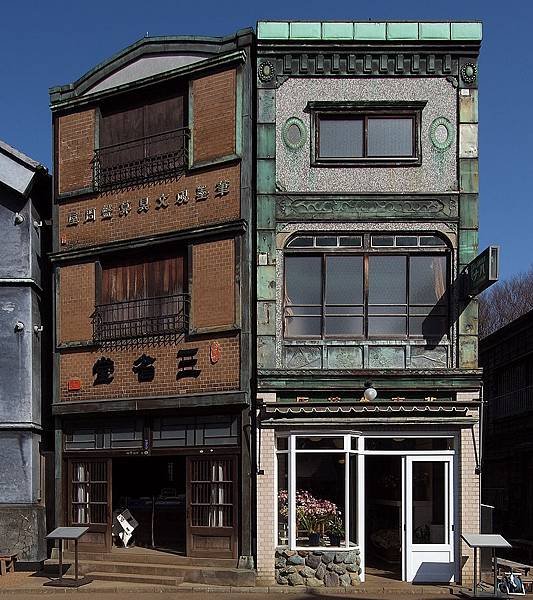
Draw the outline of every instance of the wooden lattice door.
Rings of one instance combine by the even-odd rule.
[[[110,551],[111,542],[111,460],[104,459],[100,460],[69,460],[68,524],[74,526],[88,526],[89,530],[80,541],[79,549],[89,551]]]
[[[231,558],[237,556],[237,488],[236,461],[235,457],[216,457],[206,458],[188,457],[187,471],[187,555],[193,556]]]

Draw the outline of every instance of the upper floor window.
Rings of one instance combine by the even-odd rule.
[[[180,174],[187,165],[188,131],[184,126],[185,122],[184,95],[174,95],[149,102],[134,103],[126,107],[111,105],[102,107],[99,128],[99,147],[95,152],[94,171],[95,183],[100,190],[118,188],[130,185],[137,185]]]
[[[314,149],[311,163],[316,166],[383,165],[421,164],[420,135],[419,136],[421,104],[397,105],[366,104],[362,106],[354,103],[321,103],[315,102],[309,104],[311,111],[314,136]]]
[[[446,335],[448,330],[448,302],[446,291],[448,278],[446,245],[439,237],[424,235],[367,235],[361,236],[301,236],[289,241],[285,263],[284,331],[287,338],[423,338],[437,340]]]
[[[137,338],[165,336],[185,333],[188,325],[188,315],[189,297],[186,291],[185,259],[183,255],[163,255],[146,259],[138,257],[112,261],[102,264],[99,300],[93,318],[95,340],[101,342],[116,340],[129,340]]]

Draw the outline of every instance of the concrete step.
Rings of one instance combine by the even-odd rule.
[[[113,573],[92,571],[86,575],[93,580],[145,584],[151,584],[155,586],[173,587],[177,587],[183,582],[182,578],[176,577],[155,575],[151,575],[128,573]]]
[[[132,551],[132,549],[113,549],[111,553],[87,552],[79,552],[79,560],[99,560],[115,562],[115,561],[144,564],[148,563],[178,565],[207,566],[212,566],[234,568],[237,566],[237,560],[232,558],[202,558],[190,557],[164,552],[152,552]],[[74,560],[74,552],[70,551],[64,551],[63,556],[64,560]],[[52,550],[52,558],[57,559],[58,555],[57,547]]]
[[[256,572],[249,570],[225,567],[189,565],[166,564],[113,561],[79,559],[79,574],[91,576],[95,573],[105,573],[109,576],[108,580],[123,581],[122,576],[136,575],[141,576],[178,580],[189,583],[197,583],[215,585],[249,587],[255,586]],[[49,558],[44,565],[45,572],[57,574],[58,570],[58,560]],[[73,561],[69,558],[64,560],[64,572],[70,574],[74,572]]]

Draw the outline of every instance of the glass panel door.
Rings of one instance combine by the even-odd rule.
[[[406,579],[417,583],[444,582],[452,581],[455,573],[453,523],[453,484],[452,457],[442,456],[407,456],[405,466],[405,503],[404,507],[405,529],[405,552],[404,556]]]

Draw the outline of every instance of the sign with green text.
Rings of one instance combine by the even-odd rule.
[[[499,246],[488,246],[484,251],[471,261],[466,270],[466,279],[467,295],[472,298],[478,295],[498,280],[499,270]]]

